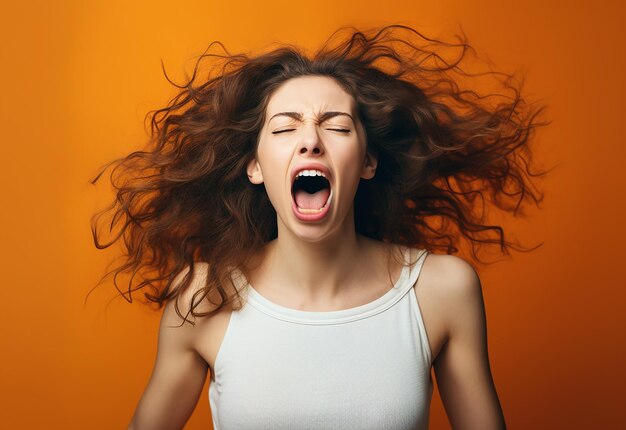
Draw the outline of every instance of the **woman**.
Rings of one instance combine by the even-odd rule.
[[[491,375],[487,349],[485,316],[479,277],[470,263],[452,254],[461,238],[472,244],[496,243],[508,251],[501,227],[485,225],[476,210],[476,197],[498,209],[516,211],[529,200],[539,201],[529,188],[528,145],[537,112],[525,107],[517,89],[505,81],[502,87],[513,94],[490,103],[476,92],[460,89],[453,77],[468,46],[463,42],[453,45],[428,39],[406,26],[391,26],[372,32],[353,31],[347,39],[336,34],[312,57],[293,47],[282,47],[258,56],[204,54],[198,62],[193,75],[167,107],[152,114],[153,147],[120,160],[110,179],[118,190],[112,227],[125,219],[118,234],[108,244],[100,244],[94,221],[95,245],[105,248],[123,236],[129,258],[115,273],[132,272],[128,293],[147,286],[146,299],[164,305],[154,370],[128,428],[140,430],[182,428],[194,409],[210,368],[210,401],[215,429],[426,429],[432,389],[431,367],[453,429],[502,429],[506,426]],[[463,50],[452,64],[437,53],[446,46]],[[198,80],[199,66],[206,58],[214,62],[207,77]],[[133,287],[136,274],[144,279]]]

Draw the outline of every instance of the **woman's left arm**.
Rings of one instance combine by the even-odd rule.
[[[445,310],[447,326],[447,340],[433,364],[439,392],[451,425],[454,430],[502,430],[507,428],[491,374],[488,354],[485,309],[479,277],[471,265],[458,257],[447,256],[445,288],[440,293],[445,299]]]

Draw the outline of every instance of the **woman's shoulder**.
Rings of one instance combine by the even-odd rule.
[[[420,277],[424,284],[428,284],[431,290],[435,290],[438,294],[447,299],[461,298],[469,294],[474,294],[481,289],[480,280],[477,271],[469,262],[462,258],[454,255],[444,254],[437,254],[428,252],[422,267]]]
[[[451,254],[439,254],[428,252],[425,264],[428,264],[432,272],[437,275],[437,279],[441,284],[452,285],[456,285],[465,284],[474,280],[478,277],[476,269],[469,262],[462,258]]]
[[[462,258],[454,255],[429,253],[424,262],[420,276],[418,289],[424,289],[424,299],[428,300],[430,307],[436,309],[442,318],[442,322],[449,328],[454,326],[459,317],[468,312],[475,312],[482,309],[483,303],[481,282],[476,270],[469,262]]]
[[[219,306],[203,297],[209,270],[209,264],[200,262],[194,264],[189,285],[166,303],[161,322],[162,327],[169,326],[176,327],[176,338],[178,342],[193,350],[213,369],[214,364],[218,349],[224,336],[233,307],[228,303],[212,314],[203,316],[193,316],[190,312],[193,304],[197,304],[193,311],[197,314],[205,314],[216,310]],[[180,288],[185,276],[191,271],[188,267],[176,275],[172,284],[172,289]]]
[[[203,292],[207,287],[207,281],[209,269],[209,264],[205,262],[195,262],[193,266],[193,270],[191,274],[191,279],[188,286],[176,293],[174,297],[167,302],[165,312],[173,312],[173,308],[177,305],[183,316],[187,316],[187,320],[196,323],[200,323],[208,318],[203,317],[196,317],[192,315],[191,310],[198,314],[202,314],[211,312],[218,308],[215,300],[207,300],[211,297]],[[185,278],[190,273],[190,267],[188,266],[176,275],[171,285],[172,292],[180,289]],[[213,295],[220,295],[213,291]],[[229,306],[224,306],[225,311]],[[226,292],[230,295],[230,290]]]

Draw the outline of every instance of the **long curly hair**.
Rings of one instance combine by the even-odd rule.
[[[254,158],[268,100],[279,86],[292,78],[310,75],[331,77],[354,97],[359,118],[365,129],[368,149],[379,159],[375,178],[359,183],[354,202],[356,233],[384,242],[456,254],[460,240],[470,244],[474,260],[481,261],[476,251],[483,245],[498,245],[502,253],[509,254],[508,247],[524,250],[506,239],[502,227],[488,224],[486,207],[521,215],[530,202],[538,206],[543,197],[531,180],[546,172],[532,173],[530,142],[536,128],[547,123],[537,120],[545,107],[535,108],[521,97],[522,82],[515,85],[513,75],[492,71],[472,74],[460,66],[469,52],[474,52],[463,35],[451,43],[429,38],[408,26],[392,25],[373,30],[339,29],[312,55],[292,45],[282,45],[254,55],[229,53],[220,42],[214,42],[196,61],[192,76],[181,86],[164,76],[180,91],[165,107],[148,113],[151,135],[147,148],[107,163],[92,181],[93,185],[111,165],[110,181],[117,193],[114,202],[91,218],[95,246],[101,249],[123,241],[124,261],[105,275],[101,281],[114,272],[114,286],[131,303],[133,293],[143,288],[145,298],[159,307],[177,297],[191,284],[195,264],[208,264],[203,287],[194,293],[189,311],[194,317],[211,316],[240,295],[232,282],[232,268],[246,270],[256,250],[278,236],[276,214],[263,187],[249,183],[245,166]],[[486,76],[498,89],[483,95],[469,84]],[[105,215],[111,215],[106,241],[98,227]],[[196,308],[205,298],[216,306],[210,312],[196,312]],[[130,275],[126,292],[119,288],[117,277],[122,274]],[[449,51],[459,52],[450,59],[445,58]],[[176,312],[182,316],[176,300]]]

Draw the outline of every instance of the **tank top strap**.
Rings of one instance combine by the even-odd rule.
[[[405,248],[405,265],[410,267],[409,271],[408,280],[404,286],[407,291],[415,285],[418,279],[420,274],[427,255],[428,251],[424,249],[410,248]],[[416,254],[419,255],[412,264],[412,259]]]

